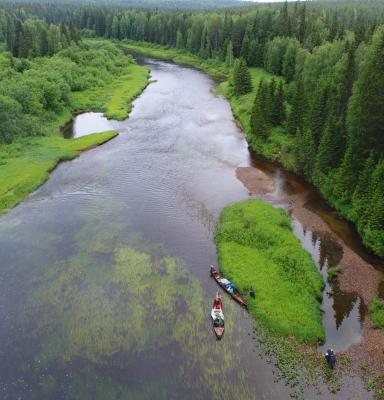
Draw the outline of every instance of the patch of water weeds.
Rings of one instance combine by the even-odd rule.
[[[343,386],[343,378],[347,376],[352,377],[357,377],[359,372],[354,369],[351,358],[344,353],[338,353],[337,366],[332,371],[325,362],[324,355],[317,350],[316,347],[306,345],[291,337],[281,337],[262,330],[257,325],[253,332],[253,336],[257,343],[260,352],[260,356],[265,357],[276,369],[274,372],[276,382],[283,381],[290,389],[290,397],[296,399],[306,399],[308,391],[314,392],[318,397],[328,393],[335,394],[341,390]]]

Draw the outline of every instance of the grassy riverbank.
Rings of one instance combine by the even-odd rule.
[[[0,151],[0,213],[16,205],[26,197],[30,193],[36,189],[47,180],[49,176],[49,172],[53,170],[60,161],[69,160],[78,156],[82,151],[106,142],[116,136],[118,132],[112,131],[88,135],[75,139],[67,140],[57,136],[27,139],[3,147]]]
[[[47,180],[50,171],[61,161],[74,158],[82,151],[105,142],[116,136],[118,132],[112,131],[90,135],[77,139],[63,139],[59,129],[70,120],[73,113],[87,110],[104,112],[107,117],[119,120],[125,119],[131,110],[133,100],[142,92],[149,82],[149,69],[136,64],[132,58],[123,54],[117,45],[105,40],[96,39],[83,41],[80,46],[71,47],[50,58],[45,57],[36,62],[30,62],[29,75],[42,74],[42,87],[46,84],[43,73],[50,73],[49,79],[57,80],[57,84],[63,92],[47,110],[42,103],[37,113],[34,109],[32,115],[20,114],[20,122],[24,117],[28,122],[32,118],[36,121],[33,126],[36,132],[21,132],[9,143],[0,144],[0,213],[16,205],[30,193]],[[9,65],[9,74],[21,86],[25,85],[25,92],[37,97],[37,90],[30,86],[34,81],[22,82],[22,77]],[[63,76],[71,83],[67,86],[62,82]],[[39,106],[37,98],[35,105]]]
[[[295,337],[305,343],[314,344],[324,340],[324,332],[319,301],[322,297],[323,281],[315,266],[311,257],[302,247],[299,241],[293,234],[290,220],[288,216],[283,210],[275,208],[259,200],[250,200],[228,206],[222,212],[216,238],[217,247],[221,271],[238,286],[240,291],[247,290],[251,287],[255,288],[256,300],[249,298],[249,311],[263,328],[275,334],[283,336]]]
[[[166,47],[145,42],[138,42],[125,40],[120,43],[124,46],[123,47],[133,52],[146,56],[169,61],[201,70],[205,72],[216,80],[221,81],[227,80],[229,75],[229,71],[225,64],[217,60],[212,59],[204,60],[197,56],[182,50],[172,47]]]
[[[124,70],[120,76],[117,76],[106,84],[101,86],[92,87],[84,91],[72,93],[71,98],[74,110],[90,110],[103,112],[107,118],[121,121],[127,118],[132,108],[132,102],[145,88],[149,82],[149,69],[145,67],[135,64],[131,64]]]

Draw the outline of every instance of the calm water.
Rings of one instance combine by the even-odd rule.
[[[65,127],[62,131],[65,138],[75,138],[79,137],[93,133],[98,133],[107,131],[115,129],[115,125],[114,121],[109,120],[101,113],[87,112],[79,115],[75,117],[73,121]]]
[[[209,309],[217,287],[209,276],[209,265],[217,263],[212,235],[220,210],[229,203],[248,198],[248,192],[235,177],[235,167],[250,165],[251,159],[242,133],[234,124],[228,102],[210,92],[213,82],[202,73],[166,63],[150,61],[153,82],[136,102],[130,118],[120,123],[110,122],[121,133],[117,138],[98,148],[88,151],[72,162],[63,163],[53,172],[49,181],[19,206],[0,218],[0,386],[2,399],[288,399],[290,389],[276,381],[274,368],[262,356],[252,334],[253,324],[246,312],[225,297],[226,331],[222,342],[216,341],[210,325]],[[337,338],[338,326],[345,341],[354,342],[360,333],[359,308],[354,298],[342,302],[344,309],[333,318],[332,304],[324,303],[327,332]],[[337,257],[337,250],[317,233],[300,231],[301,226],[295,221],[295,230],[322,268],[326,268],[328,258]],[[354,380],[338,394],[337,399],[368,398],[363,392],[360,397],[361,381]],[[281,177],[272,171],[271,177],[280,188]],[[279,204],[278,190],[270,201]],[[309,398],[317,398],[309,388]]]

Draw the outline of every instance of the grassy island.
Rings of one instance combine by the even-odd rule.
[[[323,282],[322,278],[309,254],[302,247],[299,241],[293,234],[290,220],[287,214],[281,209],[275,208],[259,200],[250,200],[228,206],[222,212],[216,238],[220,267],[225,276],[236,284],[240,291],[247,290],[253,286],[257,297],[253,299],[248,296],[249,310],[261,326],[270,332],[283,336],[295,337],[305,343],[313,344],[324,340],[320,303],[322,296]]]

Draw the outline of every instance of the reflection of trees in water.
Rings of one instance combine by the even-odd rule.
[[[328,261],[328,265],[331,267],[337,266],[341,259],[343,255],[343,248],[338,244],[330,233],[326,232],[319,234],[318,238],[320,241],[320,257],[319,262],[321,267],[324,267],[326,260]]]
[[[319,259],[318,263],[320,269],[331,267],[336,267],[340,261],[343,255],[343,248],[335,240],[332,234],[326,232],[312,231],[312,246],[319,249]],[[358,296],[353,293],[342,292],[337,278],[332,281],[333,295],[333,303],[332,307],[334,311],[334,316],[337,330],[341,326],[343,321],[350,316],[350,314],[354,308],[356,301],[359,301]],[[359,307],[360,315],[363,321],[366,312],[364,302],[360,300]]]
[[[354,307],[355,303],[358,299],[357,295],[353,293],[348,293],[340,291],[339,283],[336,278],[333,282],[333,307],[336,325],[337,330],[340,327],[344,319],[349,317],[351,312]],[[360,304],[364,304],[361,301]]]

